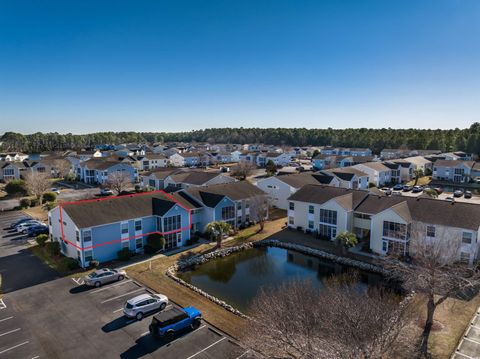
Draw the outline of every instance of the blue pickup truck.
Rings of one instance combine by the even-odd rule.
[[[191,306],[183,308],[174,307],[168,310],[163,311],[155,315],[152,319],[149,329],[151,335],[157,338],[169,340],[173,339],[176,333],[189,328],[194,329],[198,329],[201,324],[201,312],[197,309]]]

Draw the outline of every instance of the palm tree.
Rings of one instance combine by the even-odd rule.
[[[414,186],[416,186],[418,182],[419,178],[423,176],[423,170],[420,168],[414,170],[415,179]]]
[[[438,193],[435,189],[431,188],[425,188],[423,191],[423,193],[432,198],[438,198]]]
[[[337,243],[342,249],[342,253],[345,254],[348,248],[355,247],[353,246],[357,245],[358,241],[357,237],[353,233],[346,231],[342,231],[337,235],[336,239],[335,239]]]
[[[224,235],[229,233],[232,229],[232,226],[228,223],[221,221],[216,221],[209,223],[207,226],[206,231],[209,236],[217,241],[217,248],[221,248],[222,238],[223,240]]]

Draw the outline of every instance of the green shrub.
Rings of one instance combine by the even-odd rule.
[[[27,195],[28,192],[26,188],[25,182],[22,180],[12,180],[7,183],[5,187],[5,191],[10,195],[19,196]]]
[[[127,261],[129,260],[131,256],[131,252],[130,252],[129,248],[123,248],[117,252],[117,256],[120,261]]]
[[[38,205],[39,204],[39,200],[35,198],[33,199],[31,199],[30,202],[30,207],[34,207]]]
[[[41,235],[36,236],[35,241],[36,239],[37,244],[41,246],[44,246],[48,239],[48,235],[44,234],[39,234]]]
[[[376,186],[373,182],[369,182],[368,187],[371,188],[376,187]]]
[[[154,249],[155,251],[156,252],[163,249],[165,244],[165,240],[163,236],[157,233],[152,233],[154,234],[150,234],[147,238],[147,245],[148,245]]]
[[[99,265],[100,264],[98,260],[96,260],[92,259],[91,261],[90,259],[89,266],[92,268],[97,268]]]
[[[157,253],[157,250],[151,246],[147,244],[145,245],[144,246],[144,253],[147,254],[153,254]]]
[[[74,182],[76,179],[76,175],[73,173],[69,173],[65,175],[64,180],[68,182]]]
[[[49,251],[51,255],[58,256],[60,253],[60,243],[56,242],[48,242],[47,245]]]
[[[70,270],[74,270],[80,268],[80,266],[77,260],[70,257],[66,257],[64,258],[67,268]]]
[[[56,205],[56,202],[47,202],[44,206],[45,209],[49,211],[56,207],[57,203]]]
[[[27,208],[31,206],[31,200],[28,198],[22,198],[20,201],[20,207],[23,208]]]
[[[55,202],[57,198],[57,194],[53,192],[45,192],[43,196],[43,203],[50,202]]]

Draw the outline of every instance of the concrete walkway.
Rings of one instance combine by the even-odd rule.
[[[465,332],[455,352],[452,354],[451,359],[476,359],[480,358],[480,307],[479,307],[468,327]]]

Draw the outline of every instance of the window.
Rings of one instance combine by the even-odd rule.
[[[460,255],[460,261],[464,263],[469,263],[470,261],[470,253],[466,252],[461,252]]]
[[[165,218],[164,217],[163,224],[164,228],[163,229],[164,232],[169,232],[175,230],[177,230],[181,228],[181,217],[180,215],[177,215]]]
[[[155,188],[156,186],[155,180],[153,179],[149,179],[149,186]]]
[[[52,221],[50,216],[48,219],[49,223],[49,225],[52,225]]]
[[[314,214],[314,206],[313,205],[309,205],[309,212],[310,214]]]
[[[139,237],[141,238],[136,238],[135,241],[135,248],[138,249],[143,247],[143,238]]]
[[[354,213],[354,217],[360,219],[367,219],[367,220],[371,219],[371,215],[360,213]]]
[[[91,231],[89,230],[84,230],[83,233],[83,241],[86,242],[90,242],[92,240],[91,235]]]
[[[290,210],[294,210],[295,209],[294,202],[289,202],[289,208]]]
[[[324,209],[320,209],[320,222],[325,223],[337,225],[337,212],[335,211]]]
[[[428,225],[426,229],[426,233],[427,237],[431,237],[434,238],[435,236],[435,226]]]
[[[80,263],[81,259],[81,254],[79,250],[77,250],[77,259]]]
[[[238,202],[237,205],[237,210],[241,210],[242,208],[242,202]]]
[[[385,252],[389,251],[388,250],[388,241],[384,240],[382,242],[382,250]]]
[[[127,234],[128,232],[128,222],[124,223],[121,223],[121,233],[123,234]]]
[[[181,243],[181,232],[176,232],[178,233],[171,233],[164,236],[165,238],[165,249],[169,249],[177,247],[177,245]]]
[[[141,231],[142,229],[142,221],[140,220],[135,220],[135,231]]]
[[[463,232],[462,237],[462,243],[469,244],[473,243],[472,242],[472,237],[473,237],[471,232]]]
[[[308,227],[309,229],[313,229],[314,227],[314,222],[312,221],[308,221]]]
[[[319,227],[319,234],[321,237],[325,237],[331,239],[337,238],[336,237],[336,227],[334,226],[322,224],[320,224]]]
[[[84,256],[85,262],[89,262],[89,261],[93,260],[93,255],[92,250],[87,250],[85,251],[84,252]]]
[[[12,168],[7,168],[5,169],[4,170],[4,176],[13,176],[14,174],[14,169]]]
[[[383,223],[383,236],[393,238],[406,240],[408,236],[407,235],[407,227],[405,224],[393,222],[385,221]]]
[[[237,223],[241,223],[242,221],[242,216],[238,216],[237,219]]]
[[[294,225],[294,217],[289,217],[288,220],[290,225]]]
[[[129,241],[122,241],[122,248],[129,248]]]
[[[79,242],[80,242],[80,233],[77,229],[76,231],[76,241]]]
[[[235,217],[234,208],[233,206],[229,206],[227,207],[223,207],[221,210],[221,216],[222,220],[224,220],[231,219]]]

